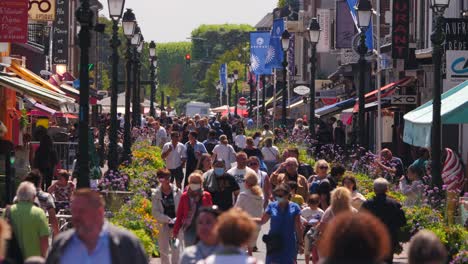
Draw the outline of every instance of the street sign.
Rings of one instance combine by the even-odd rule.
[[[300,95],[305,95],[310,93],[310,88],[306,86],[300,85],[302,86],[299,86],[295,87],[293,91],[297,94]]]
[[[241,105],[242,106],[247,104],[247,102],[246,98],[242,97],[239,98],[239,103],[238,101],[239,105]]]
[[[55,19],[55,0],[29,0],[29,6],[28,17],[30,20],[41,21],[54,21]]]
[[[415,95],[393,95],[391,98],[391,104],[396,105],[409,105],[416,104],[417,102],[417,96]]]

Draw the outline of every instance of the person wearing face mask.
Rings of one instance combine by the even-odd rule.
[[[167,169],[159,169],[157,172],[157,177],[160,184],[156,189],[152,197],[152,215],[157,221],[160,227],[159,228],[160,232],[158,238],[158,243],[161,261],[163,263],[170,263],[174,264],[178,263],[180,251],[179,247],[170,246],[170,235],[173,228],[176,215],[176,210],[178,207],[180,199],[182,194],[181,190],[174,185],[170,183],[170,171]],[[169,253],[171,253],[171,261],[169,261]]]
[[[270,220],[270,229],[267,235],[264,235],[263,240],[267,245],[266,263],[272,263],[291,264],[296,263],[296,260],[298,252],[303,250],[303,236],[301,220],[300,218],[301,210],[297,204],[290,202],[290,188],[286,183],[282,183],[277,186],[273,192],[276,201],[269,204],[261,218],[256,218],[255,221],[262,225],[266,223]]]
[[[184,243],[185,247],[193,245],[197,242],[196,231],[196,226],[195,222],[199,212],[199,208],[212,205],[212,198],[209,192],[204,191],[202,187],[203,185],[203,177],[200,173],[194,172],[189,177],[187,190],[182,194],[177,210],[176,219],[173,230],[173,238],[177,238],[181,229],[184,234]]]
[[[217,205],[221,211],[226,211],[232,207],[240,191],[239,185],[236,180],[233,176],[226,172],[224,160],[218,158],[213,164],[213,169],[209,170],[203,176],[204,180],[204,189],[208,191],[212,195],[213,204]]]
[[[218,237],[217,230],[216,226],[218,222],[218,218],[221,213],[217,205],[209,207],[201,207],[197,220],[197,235],[200,240],[196,245],[188,247],[184,250],[183,254],[180,261],[180,264],[195,264],[199,262],[197,261],[202,261],[220,249],[218,242]]]

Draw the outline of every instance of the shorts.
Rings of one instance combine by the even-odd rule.
[[[171,182],[175,181],[174,180],[174,179],[178,182],[182,182],[184,175],[182,166],[179,167],[174,169],[169,169],[169,170],[171,173]]]
[[[308,255],[312,252],[312,248],[316,246],[316,242],[317,242],[319,236],[319,232],[318,230],[314,228],[310,228],[310,229],[306,234],[304,238],[304,254]]]

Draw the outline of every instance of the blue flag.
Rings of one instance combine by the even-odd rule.
[[[366,46],[367,46],[369,50],[373,50],[373,33],[372,18],[368,28],[366,32]],[[356,27],[358,30],[359,31],[358,23],[357,19],[357,15],[355,7],[357,3],[357,0],[347,0],[348,6],[350,10],[352,16]]]
[[[250,59],[252,72],[258,75],[267,74],[271,74],[271,68],[266,68],[265,65],[267,55],[270,36],[270,32],[260,32],[250,32],[250,50],[251,54]]]
[[[220,65],[219,76],[220,82],[223,88],[222,89],[222,93],[226,93],[227,89],[227,65],[228,64],[224,63]]]
[[[266,59],[266,67],[273,69],[282,68],[283,52],[281,41],[281,37],[284,30],[284,18],[279,18],[274,20],[270,36],[269,46]]]

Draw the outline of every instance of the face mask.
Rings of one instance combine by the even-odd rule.
[[[201,184],[195,184],[191,183],[193,184],[189,184],[189,188],[193,191],[199,191],[201,188]]]
[[[285,199],[287,198],[281,197],[276,196],[275,198],[278,203],[283,203],[287,200]]]
[[[215,175],[222,176],[224,173],[224,168],[214,168],[214,171]]]

